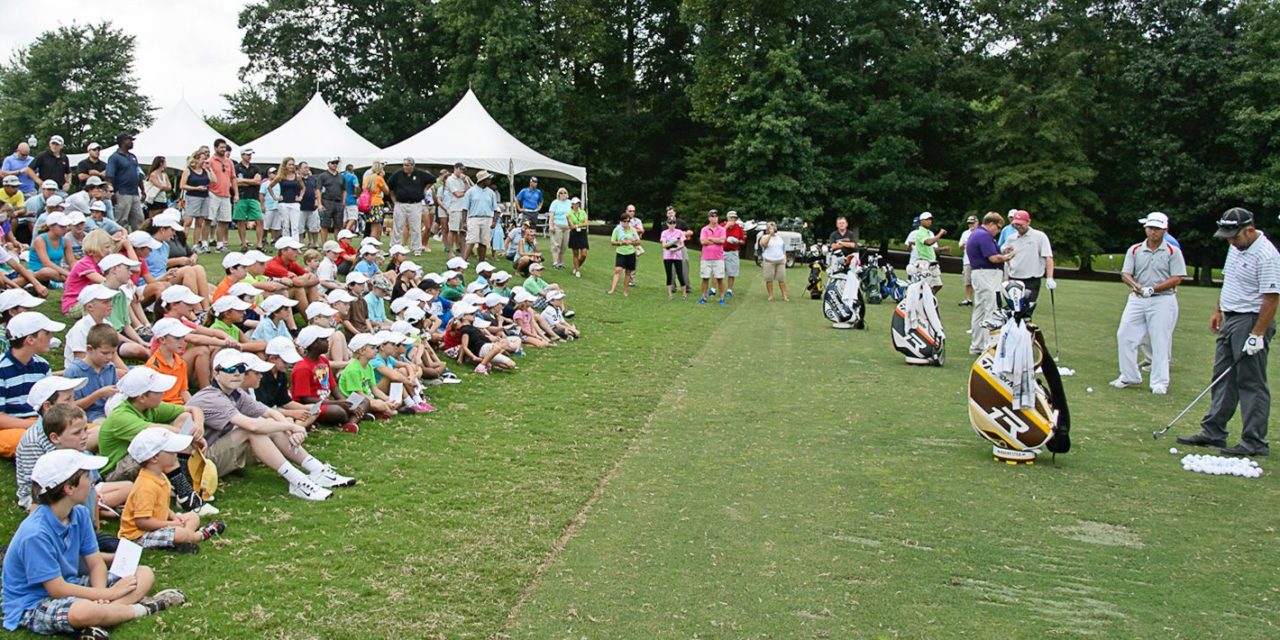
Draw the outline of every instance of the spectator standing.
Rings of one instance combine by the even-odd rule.
[[[121,134],[116,137],[117,149],[107,161],[106,174],[107,179],[114,188],[117,196],[114,219],[118,222],[132,230],[140,229],[144,218],[140,192],[141,172],[137,156],[133,153],[134,137],[129,134]]]
[[[701,295],[696,304],[703,304],[707,303],[708,287],[711,280],[715,280],[715,291],[722,291],[719,300],[721,305],[727,304],[722,286],[725,275],[724,262],[724,245],[726,237],[725,230],[719,223],[719,215],[717,210],[713,209],[707,213],[708,224],[700,230],[700,242],[702,249],[700,261]]]
[[[625,210],[626,224],[634,231],[637,238],[635,256],[643,255],[643,249],[640,245],[639,239],[642,239],[645,229],[643,223],[636,214],[636,210],[635,206],[629,204]],[[628,274],[628,285],[632,287],[638,286],[635,280],[636,268],[639,266],[634,264],[632,269]]]
[[[367,227],[367,237],[381,239],[382,227],[386,220],[385,198],[392,196],[385,178],[385,164],[376,160],[364,177],[362,188],[370,193],[370,206],[369,211],[361,214]]]
[[[83,185],[91,177],[98,177],[102,179],[106,179],[106,162],[100,158],[101,146],[96,142],[91,142],[87,148],[87,157],[81,160],[76,167],[76,185]]]
[[[629,296],[628,290],[636,265],[636,250],[641,241],[630,221],[630,217],[625,213],[620,217],[618,225],[614,229],[611,236],[611,245],[616,246],[615,269],[609,294],[612,295],[616,290],[621,277],[623,284],[623,297]],[[634,207],[629,207],[630,211],[634,211]]]
[[[209,210],[209,234],[215,237],[218,251],[225,254],[228,250],[227,243],[232,215],[233,205],[238,192],[234,185],[236,173],[233,162],[229,156],[230,144],[225,140],[220,138],[214,141],[213,154],[209,161],[209,169],[211,176]]]
[[[261,198],[263,211],[263,219],[261,223],[258,244],[258,250],[263,250],[265,242],[273,242],[279,238],[283,227],[279,207],[279,202],[281,197],[279,185],[273,180],[278,173],[278,167],[273,166],[268,169],[267,175],[259,187],[259,194]]]
[[[777,223],[770,221],[767,225],[765,232],[757,239],[757,249],[761,251],[764,271],[764,280],[766,287],[769,301],[773,301],[773,286],[776,281],[778,285],[784,302],[790,302],[785,281],[786,259],[786,243],[784,239],[777,235]]]
[[[326,170],[320,174],[317,180],[321,196],[320,233],[320,246],[328,242],[329,232],[337,233],[344,223],[345,211],[345,204],[347,196],[347,185],[345,174],[339,173],[338,169],[340,161],[340,157],[334,156],[329,159]]]
[[[421,256],[423,247],[422,228],[425,193],[431,183],[431,177],[426,173],[417,169],[413,157],[405,157],[400,171],[389,177],[388,183],[394,204],[393,211],[393,226],[391,238],[392,244],[398,244],[411,248],[414,256]]]
[[[587,213],[582,207],[580,198],[575,197],[570,200],[570,211],[566,214],[569,230],[568,246],[572,250],[574,266],[573,273],[575,277],[581,278],[581,268],[587,257],[589,246],[589,221]]]
[[[300,218],[298,222],[299,239],[304,239],[308,247],[318,246],[315,242],[319,234],[320,225],[319,208],[319,189],[317,180],[308,163],[304,161],[298,164],[298,169],[303,185],[303,189],[300,199]]]
[[[253,148],[241,149],[239,162],[234,165],[234,184],[236,196],[232,214],[232,222],[236,227],[241,252],[254,247],[246,242],[246,230],[252,226],[256,227],[258,236],[256,246],[260,251],[263,246],[263,231],[261,223],[263,216],[262,196],[260,188],[262,177],[260,170],[252,162]]]
[[[302,231],[301,226],[301,206],[300,202],[304,187],[304,182],[293,157],[286,157],[282,161],[280,166],[274,176],[270,179],[268,189],[274,189],[278,186],[278,219],[281,237],[289,237],[296,241],[300,241]]]
[[[69,158],[63,153],[64,141],[61,135],[54,135],[50,138],[48,148],[36,156],[31,164],[31,168],[39,177],[41,181],[52,180],[58,185],[59,194],[64,196],[70,191],[71,183],[71,170]]]
[[[1149,341],[1151,348],[1151,372],[1150,387],[1154,395],[1165,395],[1170,381],[1169,370],[1173,332],[1177,322],[1178,312],[1176,289],[1186,275],[1186,265],[1181,251],[1167,242],[1165,238],[1169,220],[1163,213],[1152,213],[1140,221],[1144,226],[1146,240],[1132,246],[1126,251],[1121,276],[1130,291],[1117,334],[1120,377],[1110,383],[1112,387],[1123,388],[1141,383],[1141,373],[1137,360],[1139,346]]]
[[[965,292],[964,297],[958,306],[972,306],[973,291],[972,278],[972,270],[966,249],[968,240],[973,231],[977,226],[978,221],[976,216],[971,215],[966,218],[966,229],[961,235],[958,241],[959,246],[962,256],[962,280]]]
[[[156,156],[148,170],[144,187],[144,204],[149,216],[168,207],[169,195],[172,188],[167,171],[167,159],[163,156]]]
[[[568,246],[569,232],[568,214],[571,209],[571,204],[567,190],[562,188],[557,191],[556,200],[552,201],[548,209],[548,227],[554,269],[565,269],[564,259],[565,250]],[[536,185],[536,177],[531,182]]]
[[[1013,247],[1013,258],[1009,261],[1007,274],[1009,279],[1022,282],[1026,287],[1026,295],[1024,302],[1029,316],[1034,313],[1042,279],[1046,288],[1052,291],[1057,287],[1054,278],[1054,261],[1050,241],[1044,233],[1031,227],[1031,218],[1026,210],[1018,210],[1011,217],[1010,222],[1016,231],[1003,246]]]
[[[33,160],[30,154],[30,147],[25,141],[18,144],[13,154],[5,158],[0,166],[0,177],[17,176],[19,183],[19,191],[26,197],[34,196],[37,192],[38,176],[31,167]]]
[[[544,197],[538,186],[538,177],[530,177],[528,186],[519,191],[516,196],[516,201],[519,216],[536,228],[538,215],[543,203]]]
[[[355,176],[355,168],[353,164],[347,164],[343,174],[344,186],[346,193],[344,206],[343,227],[352,231],[359,217],[358,204],[358,194],[360,183],[359,179]]]
[[[197,253],[206,252],[209,244],[208,217],[210,209],[209,190],[212,178],[207,168],[204,153],[198,150],[187,158],[187,165],[180,178],[179,185],[184,194],[184,217],[189,220],[193,230],[191,241],[193,250]]]
[[[1178,443],[1197,446],[1226,447],[1227,426],[1239,406],[1241,413],[1241,440],[1236,446],[1221,449],[1223,454],[1238,456],[1266,456],[1270,453],[1267,436],[1271,399],[1266,371],[1269,347],[1275,333],[1275,316],[1280,296],[1280,255],[1270,240],[1256,228],[1253,213],[1241,208],[1231,208],[1219,220],[1215,237],[1227,240],[1230,246],[1223,270],[1223,282],[1218,303],[1210,319],[1210,330],[1217,334],[1215,355],[1212,374],[1214,380],[1225,374],[1223,380],[1212,387],[1212,402],[1201,422],[1201,432],[1193,436],[1177,438]]]
[[[987,347],[988,331],[981,325],[997,308],[997,298],[1003,275],[1003,265],[1009,261],[1013,251],[1010,247],[1003,250],[996,244],[995,240],[1005,219],[997,212],[989,212],[983,217],[981,225],[974,229],[968,240],[966,250],[972,270],[972,279],[974,288],[973,307],[971,318],[971,344],[969,350],[970,355],[978,355]]]
[[[738,213],[732,210],[727,212],[727,221],[725,225],[726,238],[724,246],[726,287],[725,292],[725,297],[732,297],[734,283],[740,272],[739,249],[745,241],[745,231],[739,222]]]
[[[466,238],[462,256],[464,260],[469,260],[471,250],[474,245],[480,260],[486,260],[488,247],[492,240],[493,229],[497,222],[498,200],[496,193],[490,188],[492,175],[487,171],[481,170],[476,177],[476,184],[466,191],[462,208],[463,215],[466,219]]]
[[[678,281],[684,299],[687,299],[687,281],[682,261],[686,239],[685,233],[677,228],[675,218],[670,217],[665,220],[666,227],[659,239],[663,249],[663,259],[669,301],[673,298],[675,285]]]
[[[948,233],[943,228],[935,234],[932,230],[933,215],[927,211],[918,215],[919,225],[911,234],[916,258],[912,265],[921,279],[927,282],[935,295],[943,287],[940,266],[937,260],[937,242]]]

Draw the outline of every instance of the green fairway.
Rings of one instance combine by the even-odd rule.
[[[1278,485],[1272,476],[1251,480],[1185,473],[1169,451],[1173,435],[1194,432],[1198,410],[1159,443],[1150,438],[1207,384],[1212,342],[1205,325],[1217,290],[1184,288],[1169,397],[1105,386],[1116,375],[1114,334],[1125,299],[1122,285],[1061,281],[1057,292],[1063,364],[1079,371],[1065,382],[1075,425],[1071,454],[1020,468],[992,462],[989,445],[972,432],[965,410],[968,308],[958,308],[959,279],[948,275],[940,298],[951,347],[946,368],[908,367],[889,344],[889,305],[871,306],[868,331],[835,331],[821,317],[818,303],[801,296],[807,269],[791,269],[792,303],[766,303],[758,269],[749,264],[727,307],[666,300],[655,246],[641,259],[640,284],[629,298],[605,295],[613,261],[601,238],[581,280],[551,269],[546,276],[565,285],[585,339],[521,358],[519,372],[479,377],[463,371],[464,384],[431,388],[439,414],[366,424],[357,436],[321,431],[307,447],[361,481],[326,503],[308,504],[287,495],[283,481],[259,465],[229,479],[217,502],[229,531],[194,557],[146,552],[162,587],[182,587],[192,605],[120,627],[112,637],[307,638],[523,638],[1210,637],[1275,638]],[[9,507],[0,518],[0,536],[8,540],[21,515]],[[438,250],[418,262],[439,271],[445,258]],[[1048,298],[1039,318],[1054,343]],[[12,466],[5,464],[0,485],[12,488]]]

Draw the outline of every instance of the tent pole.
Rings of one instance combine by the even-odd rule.
[[[508,165],[508,170],[509,196],[512,208],[513,220],[518,221],[518,205],[515,200],[514,177],[514,171],[513,160],[509,158]]]

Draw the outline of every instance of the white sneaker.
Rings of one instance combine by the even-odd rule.
[[[1155,395],[1167,395],[1167,387],[1158,385],[1152,387],[1152,393]]]
[[[206,517],[220,513],[220,510],[207,502],[203,502],[202,506],[192,511],[201,517]]]
[[[350,486],[355,484],[356,479],[352,477],[341,476],[331,465],[325,465],[322,469],[315,473],[309,475],[310,480],[320,487],[325,488]]]
[[[1109,387],[1110,386],[1117,389],[1121,389],[1133,386],[1140,384],[1140,382],[1126,382],[1121,378],[1117,378],[1109,383]]]
[[[328,499],[333,493],[329,490],[318,486],[309,479],[304,483],[294,484],[290,483],[289,493],[304,500],[315,501],[322,501]]]

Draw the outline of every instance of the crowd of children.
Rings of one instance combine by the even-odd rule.
[[[226,253],[220,262],[224,275],[211,290],[198,265],[170,253],[177,212],[165,211],[151,220],[151,232],[90,231],[80,243],[83,257],[51,279],[11,280],[16,286],[0,293],[0,455],[16,461],[16,504],[29,513],[3,554],[4,628],[107,638],[105,628],[185,602],[183,593],[170,589],[151,595],[155,574],[143,565],[130,577],[108,575],[106,563],[124,539],[143,548],[195,553],[203,542],[227,530],[212,502],[218,478],[256,460],[277,472],[295,497],[315,502],[357,482],[303,448],[309,432],[323,425],[358,434],[361,422],[436,411],[426,395],[429,386],[462,382],[450,366],[465,367],[483,376],[496,369],[514,372],[525,349],[550,347],[579,338],[561,286],[543,281],[541,264],[529,264],[522,286],[511,286],[512,276],[483,261],[473,268],[463,258],[450,258],[443,273],[426,273],[399,244],[386,249],[372,237],[353,247],[350,231],[305,254],[291,237],[278,240],[274,259],[260,251]],[[70,327],[41,313],[45,281],[65,292],[60,309],[75,322]],[[64,330],[60,371],[44,360]],[[107,532],[103,519],[119,518],[115,536]]]

